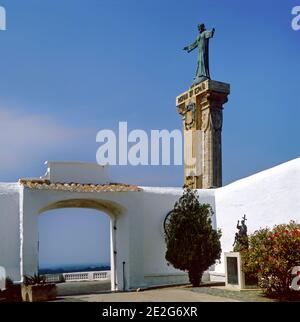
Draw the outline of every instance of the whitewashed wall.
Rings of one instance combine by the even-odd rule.
[[[300,158],[291,161],[241,180],[224,187],[217,189],[215,193],[216,205],[217,223],[218,227],[222,229],[223,234],[222,239],[222,248],[224,252],[232,251],[232,246],[236,230],[237,221],[241,219],[244,214],[246,214],[249,233],[253,233],[256,230],[267,226],[271,227],[277,224],[288,223],[291,219],[300,222]],[[220,272],[224,272],[224,260],[222,256],[222,263],[216,267],[216,271]]]
[[[93,193],[24,189],[18,184],[0,184],[0,264],[6,268],[9,276],[16,280],[20,280],[22,274],[32,274],[36,271],[38,263],[38,217],[44,208],[58,201],[66,201],[71,199],[94,200],[101,202],[109,202],[119,209],[118,213],[109,213],[112,221],[111,228],[111,234],[117,253],[116,257],[112,253],[112,261],[116,259],[116,271],[118,288],[122,290],[123,284],[122,262],[125,262],[125,282],[126,288],[133,288],[161,284],[183,282],[187,280],[186,275],[168,265],[165,260],[165,244],[163,230],[163,222],[166,215],[172,208],[182,193],[182,188],[152,188],[144,187],[142,192],[103,192]],[[222,251],[231,251],[237,222],[246,213],[248,220],[248,226],[250,233],[259,228],[287,222],[292,219],[300,221],[300,158],[274,168],[236,182],[225,187],[214,190],[199,190],[200,202],[211,204],[216,212],[214,219],[214,226],[222,229]],[[217,272],[224,273],[223,262],[215,267]],[[117,230],[112,229],[116,224]]]
[[[46,174],[42,178],[47,179],[53,182],[59,182],[68,183],[72,182],[81,183],[104,184],[109,182],[109,166],[101,166],[97,164],[88,163],[82,162],[68,162],[50,161],[46,161],[45,164],[47,168]]]
[[[175,203],[182,195],[182,188],[144,188],[144,195],[139,206],[140,210],[137,211],[137,215],[142,212],[143,227],[144,227],[143,235],[139,237],[143,242],[144,256],[143,260],[144,264],[144,271],[145,283],[152,285],[174,283],[182,283],[187,282],[187,274],[179,270],[175,270],[172,266],[168,266],[165,257],[166,248],[165,245],[163,223],[166,216],[173,207]],[[213,191],[207,190],[200,190],[199,195],[200,202],[211,204],[214,211],[214,196]]]
[[[15,280],[20,280],[20,269],[19,271],[20,263],[20,227],[19,204],[19,185],[16,183],[0,183],[0,266],[4,266],[6,270],[7,276]]]
[[[23,261],[21,275],[27,274],[31,275],[36,271],[38,263],[38,217],[42,209],[59,201],[74,199],[85,200],[89,199],[101,202],[110,202],[120,208],[120,213],[115,216],[110,213],[111,217],[115,222],[116,230],[111,229],[111,234],[115,234],[116,238],[115,244],[110,247],[117,252],[116,259],[116,265],[118,289],[123,289],[123,262],[125,262],[125,288],[145,287],[144,286],[186,281],[186,274],[176,270],[172,266],[168,266],[165,259],[165,244],[163,232],[163,221],[168,212],[173,208],[174,204],[182,194],[182,189],[158,188],[146,188],[141,192],[117,192],[85,193],[45,190],[32,190],[25,188],[23,198],[23,228],[21,254]],[[213,191],[203,191],[199,193],[201,202],[214,204]]]

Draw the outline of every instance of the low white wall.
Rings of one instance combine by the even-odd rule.
[[[252,233],[260,228],[268,227],[272,227],[276,224],[288,223],[291,219],[300,222],[300,158],[299,158],[233,183],[222,188],[216,189],[215,195],[216,203],[217,224],[222,230],[222,252],[232,251],[232,247],[235,237],[237,221],[241,219],[245,213],[247,217],[248,232]],[[224,273],[224,256],[222,253],[222,263],[216,266],[216,271]]]
[[[19,184],[15,183],[0,183],[0,266],[5,267],[6,271],[6,275],[14,280],[20,280],[20,227],[19,204],[19,192],[20,188]]]
[[[184,284],[188,284],[189,282],[188,274],[183,272],[179,272],[177,273],[162,274],[152,275],[146,275],[144,276],[145,280],[145,283],[147,287],[153,286],[164,285]]]

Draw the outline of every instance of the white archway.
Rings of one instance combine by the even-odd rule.
[[[86,208],[66,208],[52,209],[41,213],[38,218],[38,272],[43,275],[49,275],[49,279],[60,281],[63,273],[74,273],[66,278],[67,280],[74,279],[77,277],[81,278],[87,277],[91,282],[94,277],[99,283],[99,290],[107,291],[111,289],[111,262],[112,254],[110,245],[112,220],[110,216],[96,209]],[[73,274],[84,271],[84,275]],[[96,272],[100,270],[104,270],[100,275]],[[69,287],[74,288],[76,283]],[[99,280],[101,276],[103,280]]]
[[[110,217],[110,253],[111,275],[111,290],[114,291],[122,289],[124,276],[122,274],[122,262],[118,261],[118,253],[117,234],[118,220],[126,210],[122,205],[110,200],[91,198],[82,198],[76,198],[60,199],[50,202],[44,200],[43,205],[42,204],[35,210],[31,209],[30,215],[23,214],[23,220],[24,228],[31,226],[32,234],[28,234],[26,239],[23,238],[23,246],[21,250],[22,254],[21,258],[23,258],[21,268],[22,276],[27,275],[32,275],[38,271],[38,217],[44,213],[51,210],[71,208],[93,209],[106,214]],[[48,192],[48,199],[52,199],[53,192]],[[39,203],[45,198],[38,198]],[[61,194],[58,195],[54,193],[55,197],[62,196]],[[34,205],[34,200],[32,200],[31,205]],[[25,254],[26,252],[26,256],[22,256]]]

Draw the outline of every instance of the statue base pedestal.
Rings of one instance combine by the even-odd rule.
[[[204,76],[202,76],[194,78],[193,85],[192,83],[191,89],[203,82],[207,80],[208,80],[210,79]]]
[[[222,143],[221,136],[223,120],[223,105],[227,102],[230,91],[230,85],[226,83],[210,80],[206,80],[191,88],[176,98],[176,105],[179,113],[183,119],[185,146],[184,160],[185,162],[184,170],[185,184],[191,188],[206,189],[218,187],[222,186]]]

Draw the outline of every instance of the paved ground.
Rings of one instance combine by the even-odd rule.
[[[57,284],[57,288],[58,296],[63,296],[91,294],[102,292],[110,292],[111,288],[111,284],[109,279],[108,281],[99,281],[91,282],[93,281],[85,282],[71,282],[59,284]]]
[[[98,281],[96,282],[72,282],[60,284],[57,284],[58,293],[58,297],[57,301],[62,302],[270,302],[275,301],[268,298],[266,298],[260,290],[253,290],[237,291],[226,289],[223,284],[211,283],[204,284],[197,289],[187,285],[183,286],[177,286],[145,290],[137,292],[124,292],[114,293],[110,292],[110,281]]]
[[[185,287],[169,287],[158,289],[148,290],[137,292],[127,292],[99,294],[68,296],[59,299],[56,301],[63,302],[225,302],[237,302],[238,300],[229,298],[225,298],[220,296],[198,292],[194,292],[190,289]]]
[[[212,287],[211,287],[190,288],[190,291],[200,294],[205,295],[209,295],[218,296],[223,298],[223,301],[227,302],[229,300],[233,300],[233,299],[240,302],[270,302],[275,301],[264,296],[262,291],[258,290],[247,290],[239,291],[226,289],[224,286],[220,286],[214,287],[215,286]]]
[[[96,282],[77,282],[58,284],[58,301],[77,302],[267,302],[273,301],[263,296],[262,292],[258,290],[244,291],[235,291],[226,289],[223,285],[213,284],[205,284],[198,288],[194,288],[190,286],[179,286],[145,290],[137,292],[113,293],[110,292],[110,281],[103,282],[98,281]]]

